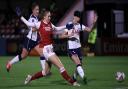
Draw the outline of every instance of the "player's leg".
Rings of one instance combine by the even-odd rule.
[[[52,49],[53,49],[52,45],[50,45],[43,48],[43,53],[45,57],[45,58],[50,59],[48,60],[52,62],[50,63],[53,63],[56,67],[57,65],[57,67],[60,71],[61,74],[63,78],[69,82],[71,84],[75,86],[79,86],[79,84],[76,84],[78,83],[74,81],[67,73],[63,65],[59,59],[53,51]],[[29,83],[31,81],[42,77],[46,75],[45,73],[47,72],[42,71],[44,72],[41,71],[37,73],[32,76],[29,77],[29,75],[26,79],[25,84]]]
[[[81,48],[78,48],[76,51],[79,59],[81,63],[81,65],[83,65],[82,62],[83,64],[82,59],[83,61],[83,56],[81,50]],[[84,68],[84,76],[83,80],[86,85],[87,82],[87,77],[86,72],[86,68]]]
[[[33,80],[35,80],[45,76],[44,77],[47,76],[49,72],[49,67],[46,66],[51,66],[51,62],[50,65],[48,64],[49,62],[48,62],[45,64],[45,69],[41,71],[40,71],[31,76],[31,75],[27,75],[27,77],[25,81],[24,84],[27,84]],[[48,61],[48,60],[47,60]],[[51,67],[50,68],[51,68]]]
[[[18,55],[13,58],[7,63],[6,68],[9,73],[10,70],[12,65],[18,62],[27,57],[28,53],[28,52],[24,47],[22,50],[22,53]]]
[[[74,82],[67,73],[64,67],[63,66],[63,65],[60,61],[58,57],[54,54],[49,57],[49,61],[51,61],[54,65],[58,66],[57,67],[60,71],[60,72],[64,79],[66,79],[69,83],[73,84]],[[46,71],[44,72],[45,71],[41,71],[39,72],[38,72],[32,76],[28,75],[28,76],[25,81],[25,84],[29,83],[31,81],[45,76],[46,74],[45,75]]]
[[[72,60],[76,65],[76,69],[73,76],[73,78],[75,81],[78,74],[79,74],[79,75],[83,80],[84,78],[85,74],[84,76],[84,71],[81,64],[80,60],[78,56],[77,49],[72,49],[74,50],[69,50],[69,54]]]
[[[78,48],[77,50],[77,54],[82,65],[83,56],[81,50],[81,48]]]
[[[46,61],[48,58],[45,58],[43,55],[43,48],[39,48],[39,46],[38,44],[35,48],[35,49],[39,54],[40,55],[42,56],[41,59],[40,63],[41,61],[42,71],[40,71],[31,76],[32,75],[28,75],[24,83],[25,84],[26,84],[32,81],[33,80],[46,76],[47,70],[48,69]],[[43,60],[43,61],[42,62],[42,60]]]
[[[49,73],[49,72],[47,68],[49,68],[45,66],[45,70],[40,71],[31,76],[32,75],[27,75],[27,79],[26,77],[24,84],[27,84],[33,80],[39,79],[39,78],[47,76],[47,74],[45,73]],[[47,63],[46,62],[46,64],[47,64]],[[47,72],[47,71],[48,71],[48,72]]]
[[[24,41],[22,50],[21,53],[20,51],[18,55],[13,58],[6,64],[6,68],[9,73],[10,70],[12,65],[20,61],[22,61],[22,59],[25,59],[28,55],[28,54],[32,48],[31,49],[32,45],[31,47],[32,43],[32,41],[26,37]]]
[[[50,73],[51,65],[47,60],[46,62],[46,59],[43,54],[42,50],[43,49],[38,46],[40,45],[36,45],[34,49],[37,51],[40,56],[40,61],[42,69],[42,70],[46,70],[46,74],[50,74],[51,72]]]
[[[39,48],[39,45],[36,45],[34,49],[37,51],[40,56],[40,61],[42,69],[43,71],[45,68],[45,64],[46,60],[44,56],[43,55],[42,48]]]
[[[52,64],[50,61],[46,60],[45,67],[46,76],[49,76],[53,73],[49,70],[51,70]]]
[[[71,58],[76,65],[76,68],[77,72],[80,76],[82,79],[84,76],[84,71],[81,64],[79,59],[77,55],[72,55]]]
[[[44,70],[42,71],[40,71],[36,73],[33,75],[27,75],[26,79],[25,80],[24,84],[28,84],[29,83],[33,80],[38,79],[45,76],[46,75]]]
[[[71,59],[75,64],[76,65],[76,69],[74,75],[75,79],[78,73],[82,79],[84,75],[84,72],[83,72],[79,70],[83,70],[82,66],[77,53],[76,49],[72,49],[70,50],[69,48],[68,53],[69,51],[69,55]]]
[[[70,84],[74,84],[74,80],[68,75],[63,65],[58,57],[53,50],[53,46],[52,45],[48,45],[49,46],[45,46],[43,49],[43,53],[46,59],[47,58],[48,58],[50,62],[56,66],[59,70],[63,78],[69,82]]]
[[[77,84],[77,82],[72,79],[68,74],[66,70],[58,57],[58,55],[57,57],[55,53],[54,56],[53,54],[50,58],[49,56],[49,59],[59,70],[63,78],[71,84],[75,86],[79,86],[81,85]]]

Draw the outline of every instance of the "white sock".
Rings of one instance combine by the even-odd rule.
[[[82,67],[80,66],[78,66],[77,69],[77,71],[80,77],[83,78],[84,78],[84,71]]]
[[[62,67],[59,69],[61,74],[63,72],[66,70],[64,69],[66,68]]]
[[[45,68],[45,66],[46,60],[40,60],[41,66],[43,71]]]
[[[19,61],[19,59],[18,55],[15,57],[9,62],[11,65]]]

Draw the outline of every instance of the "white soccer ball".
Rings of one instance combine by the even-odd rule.
[[[125,80],[125,76],[124,72],[117,72],[116,75],[116,80],[119,82],[123,82]]]

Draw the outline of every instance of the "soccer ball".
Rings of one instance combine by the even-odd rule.
[[[117,72],[116,75],[116,80],[119,82],[123,82],[125,78],[125,76],[124,72]]]

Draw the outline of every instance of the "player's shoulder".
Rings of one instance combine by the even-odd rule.
[[[36,22],[38,19],[36,16],[32,15],[30,15],[29,20],[31,22]]]
[[[30,19],[31,18],[37,19],[37,17],[33,15],[30,15]]]
[[[71,21],[69,22],[67,23],[69,24],[73,24],[73,22]]]

